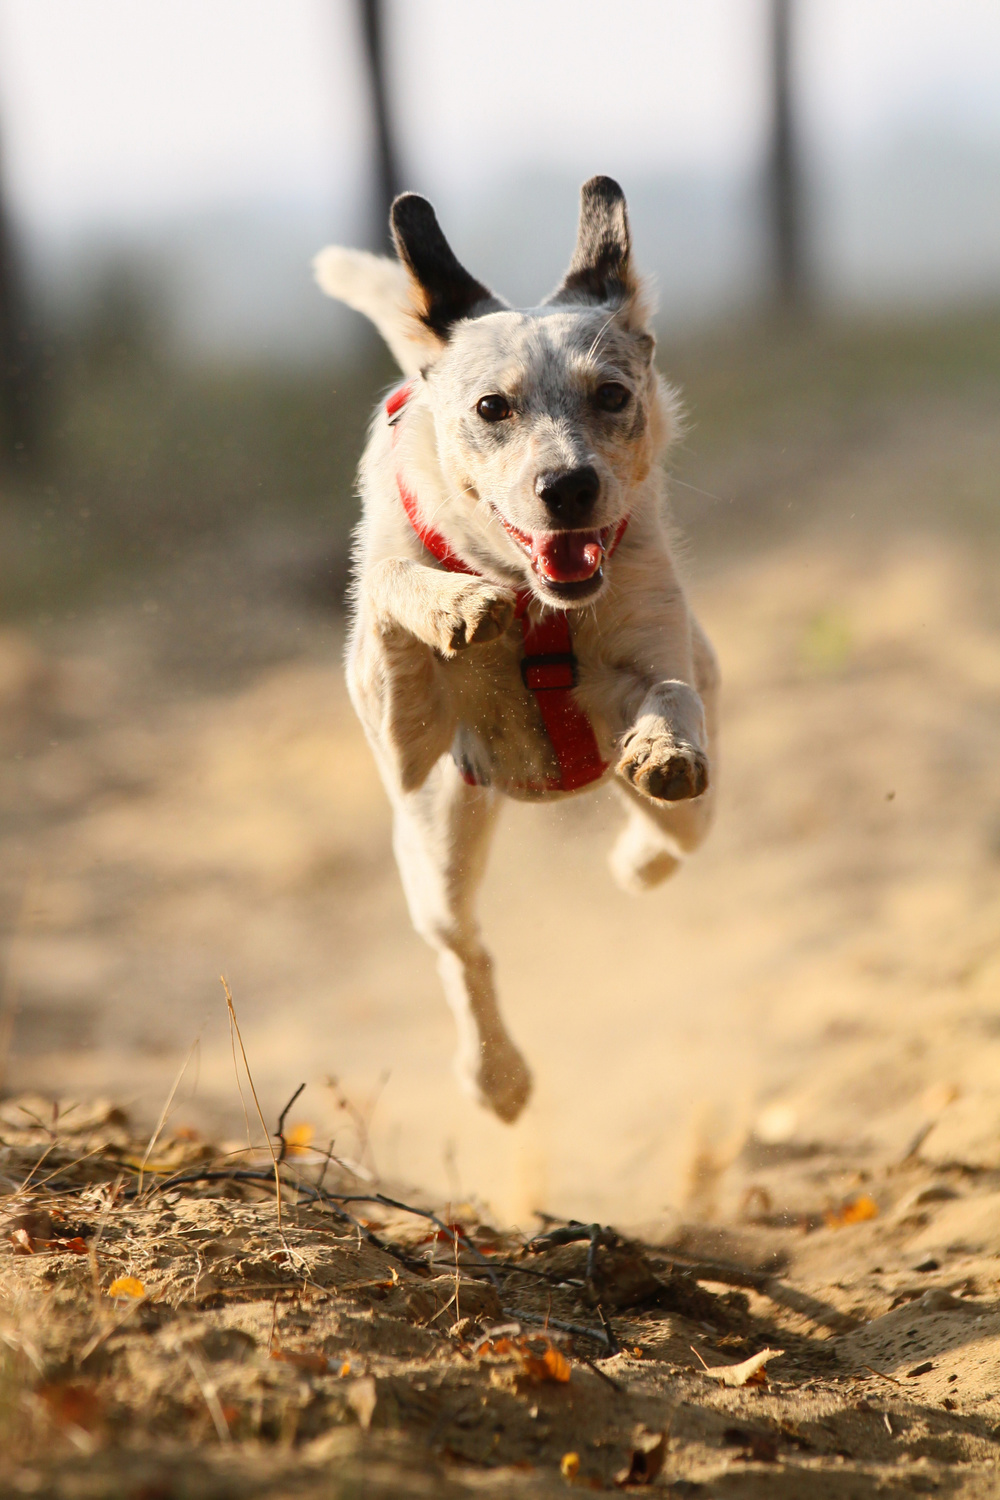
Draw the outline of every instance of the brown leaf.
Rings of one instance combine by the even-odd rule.
[[[533,1381],[541,1382],[568,1383],[571,1377],[571,1367],[568,1360],[550,1344],[540,1357],[525,1349],[514,1350],[521,1363],[523,1372]]]
[[[330,1362],[327,1357],[316,1352],[289,1350],[273,1347],[270,1354],[271,1359],[288,1363],[301,1370],[313,1373],[328,1373],[330,1369]]]
[[[103,1415],[103,1405],[94,1388],[79,1382],[61,1382],[40,1386],[36,1393],[44,1404],[51,1418],[60,1426],[74,1426],[89,1432],[100,1425]]]
[[[571,1366],[565,1356],[548,1340],[530,1340],[524,1337],[513,1338],[502,1337],[494,1341],[488,1341],[479,1347],[479,1354],[490,1353],[500,1355],[511,1355],[516,1358],[520,1366],[520,1374],[528,1380],[535,1383],[553,1382],[563,1384],[571,1380]],[[541,1350],[531,1345],[542,1345]]]
[[[17,1216],[11,1224],[11,1232],[24,1231],[30,1240],[44,1242],[54,1237],[56,1233],[50,1213],[44,1209],[28,1208]]]

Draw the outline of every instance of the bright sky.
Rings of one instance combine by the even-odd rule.
[[[353,0],[0,0],[0,111],[6,172],[16,205],[38,227],[131,218],[207,205],[281,196],[342,204],[356,196],[365,167],[366,111]],[[764,0],[504,0],[502,7],[465,0],[389,0],[392,78],[407,178],[418,188],[451,192],[512,176],[525,167],[617,172],[736,167],[758,158],[765,124]],[[996,0],[800,0],[800,78],[810,135],[823,149],[858,149],[908,133],[944,130],[1000,145],[1000,3]]]

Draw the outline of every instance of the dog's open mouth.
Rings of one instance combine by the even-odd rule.
[[[574,530],[527,533],[515,527],[497,512],[498,517],[510,537],[530,559],[533,570],[542,582],[558,590],[566,586],[596,583],[600,578],[611,528],[588,530]]]

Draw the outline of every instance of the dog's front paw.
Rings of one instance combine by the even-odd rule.
[[[432,630],[437,648],[445,654],[450,655],[474,645],[485,644],[503,635],[515,616],[515,595],[511,590],[476,580],[468,580],[458,584],[450,599],[434,610]]]
[[[616,768],[617,773],[647,797],[657,801],[676,802],[701,796],[709,786],[709,767],[706,755],[693,745],[675,740],[669,733],[646,733],[635,730],[624,739],[620,760]]]

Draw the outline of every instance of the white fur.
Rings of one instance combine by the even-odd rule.
[[[689,611],[673,562],[659,460],[670,438],[675,402],[654,368],[638,297],[619,307],[550,306],[525,314],[498,308],[440,337],[420,322],[421,296],[412,274],[385,258],[332,248],[315,260],[320,286],[371,317],[407,375],[421,370],[394,437],[382,409],[377,412],[360,470],[363,515],[358,535],[347,669],[349,688],[395,810],[394,847],[414,925],[437,952],[444,988],[459,1028],[458,1074],[466,1087],[504,1120],[516,1119],[530,1092],[530,1072],[499,1018],[490,957],[481,943],[474,905],[501,796],[566,796],[524,790],[558,770],[533,697],[520,683],[521,625],[514,618],[515,590],[531,587],[533,613],[561,606],[497,517],[530,531],[542,525],[533,476],[556,462],[592,461],[601,474],[599,526],[630,516],[628,528],[593,597],[572,608],[571,627],[579,674],[577,694],[628,808],[627,824],[612,854],[612,873],[627,890],[647,889],[669,876],[706,834],[713,813],[717,670],[711,647]],[[416,496],[421,516],[443,535],[476,576],[445,572],[424,549],[399,501],[400,478]],[[591,416],[585,391],[609,372],[634,388],[635,429]],[[497,444],[475,424],[475,394],[501,388],[519,391],[524,413]],[[490,784],[471,787],[458,775],[453,748]]]
[[[401,263],[365,251],[330,245],[318,253],[312,263],[316,280],[322,291],[368,317],[382,336],[405,375],[416,374],[424,360],[435,349],[432,340],[423,337],[411,310],[409,280]]]

